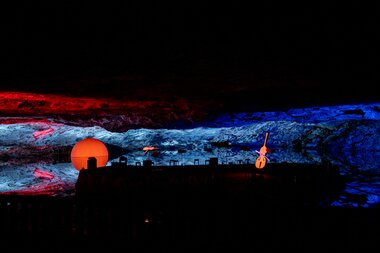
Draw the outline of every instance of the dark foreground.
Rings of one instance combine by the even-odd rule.
[[[245,251],[250,250],[269,251],[275,249],[301,249],[326,251],[344,249],[379,249],[379,208],[362,208],[332,207],[330,204],[339,188],[333,187],[337,182],[316,177],[313,173],[294,179],[294,175],[282,175],[274,173],[274,166],[272,172],[259,175],[249,172],[246,165],[237,173],[232,173],[229,167],[208,167],[210,172],[217,168],[219,173],[204,173],[204,168],[197,172],[191,167],[191,174],[177,168],[175,173],[170,173],[170,169],[157,171],[152,170],[133,172],[132,167],[127,174],[124,170],[102,171],[108,174],[108,180],[103,176],[97,178],[101,173],[82,173],[78,181],[77,195],[73,197],[23,196],[0,196],[0,241],[2,247],[13,248],[65,248],[84,247],[94,249],[104,248],[108,249],[119,248],[134,250],[175,250],[179,252],[192,249]],[[90,184],[100,186],[111,185],[115,187],[102,196],[95,191],[86,191],[80,188]]]
[[[254,200],[242,198],[227,198],[173,201],[161,199],[155,203],[141,199],[98,202],[94,201],[82,202],[72,198],[65,199],[46,197],[9,197],[1,199],[0,206],[1,217],[0,224],[1,248],[43,248],[58,247],[62,248],[83,247],[95,248],[99,247],[135,249],[177,249],[181,251],[188,249],[227,249],[242,250],[247,247],[251,249],[318,249],[322,250],[339,249],[379,249],[379,209],[327,207],[308,207],[286,206],[261,200]]]

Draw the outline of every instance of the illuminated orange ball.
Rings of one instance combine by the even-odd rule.
[[[97,167],[102,167],[107,165],[108,159],[108,151],[104,143],[99,140],[92,138],[86,138],[76,143],[73,148],[71,152],[71,161],[74,167],[78,170],[87,169],[87,162],[89,157],[95,157],[97,161]]]

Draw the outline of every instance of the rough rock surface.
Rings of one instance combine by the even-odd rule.
[[[298,108],[283,111],[261,112],[243,112],[209,115],[207,121],[190,124],[184,128],[180,121],[174,128],[159,128],[159,124],[147,129],[146,120],[135,121],[134,128],[123,125],[128,121],[115,121],[122,126],[111,132],[104,128],[104,117],[101,121],[96,117],[81,123],[78,119],[66,121],[59,116],[19,117],[2,117],[0,128],[0,161],[1,165],[0,192],[35,190],[59,193],[68,192],[76,179],[77,173],[68,162],[70,149],[77,141],[87,137],[92,137],[102,140],[110,147],[111,160],[123,154],[131,164],[150,158],[156,165],[169,164],[170,160],[178,160],[180,164],[193,164],[195,158],[202,163],[211,157],[218,157],[221,163],[245,161],[253,162],[258,155],[254,152],[262,147],[265,131],[270,133],[267,145],[270,149],[268,156],[271,162],[317,163],[328,162],[340,166],[341,173],[348,176],[347,194],[367,194],[367,204],[379,203],[380,147],[380,104],[358,104],[324,107]],[[38,169],[54,175],[54,179],[37,176],[29,168]],[[142,148],[150,145],[157,146],[159,150],[147,153],[143,152]],[[51,165],[58,162],[61,166]],[[14,172],[8,174],[12,167]],[[119,131],[124,128],[129,130]]]

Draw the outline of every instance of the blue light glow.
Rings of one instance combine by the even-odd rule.
[[[367,104],[363,105],[348,105],[299,109],[277,112],[238,113],[219,116],[200,126],[188,129],[135,129],[120,133],[111,132],[99,127],[83,127],[60,124],[49,124],[45,122],[32,123],[0,124],[0,192],[28,189],[41,189],[36,186],[66,185],[62,187],[57,187],[57,194],[61,191],[70,192],[77,175],[74,168],[67,164],[56,163],[51,155],[52,150],[47,147],[62,147],[73,146],[77,141],[86,137],[96,138],[107,144],[119,147],[131,165],[149,158],[156,165],[169,165],[171,161],[178,161],[178,165],[192,165],[197,158],[202,165],[211,157],[218,157],[220,162],[225,164],[230,163],[253,162],[257,157],[255,150],[261,149],[264,131],[270,131],[270,136],[267,145],[270,150],[267,155],[272,163],[296,163],[319,164],[326,162],[339,166],[341,174],[348,178],[344,194],[334,205],[362,206],[366,207],[380,203],[380,140],[379,136],[380,122],[380,104]],[[32,172],[36,166],[43,167],[56,176],[51,181],[36,179]],[[142,151],[145,146],[156,146],[158,150],[147,152]],[[42,134],[35,138],[35,132],[49,134]],[[114,157],[113,161],[117,161],[119,157]],[[365,201],[358,204],[354,201]],[[363,198],[356,198],[352,196],[360,196]]]

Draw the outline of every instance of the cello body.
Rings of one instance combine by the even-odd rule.
[[[261,147],[259,152],[259,156],[256,160],[255,164],[256,168],[261,169],[265,167],[267,161],[266,152],[267,154],[267,149],[266,144],[268,137],[269,133],[267,131],[266,133],[264,143],[262,147]]]

